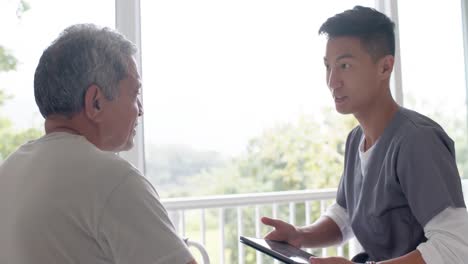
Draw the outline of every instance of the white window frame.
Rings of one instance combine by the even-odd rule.
[[[462,23],[464,48],[464,52],[465,80],[465,86],[466,96],[467,114],[468,112],[468,0],[461,0]],[[467,124],[468,122],[468,114],[467,116]]]
[[[138,49],[136,56],[136,63],[142,73],[141,38],[141,19],[140,0],[115,0],[116,20],[116,29],[126,36],[130,40],[135,43]],[[376,9],[384,13],[392,19],[396,23],[395,49],[396,47],[395,62],[391,83],[391,88],[397,103],[403,106],[404,102],[403,93],[400,51],[398,7],[398,0],[375,0],[375,5]],[[141,172],[145,173],[144,128],[143,118],[137,128],[134,148],[129,151],[120,153],[120,155],[136,166]],[[461,0],[465,62],[465,72],[466,90],[468,95],[468,15],[468,0]],[[141,96],[142,103],[144,107],[144,100]],[[142,90],[144,94],[144,84]]]
[[[376,9],[385,14],[395,23],[395,62],[392,76],[390,85],[395,99],[398,104],[402,106],[404,105],[403,91],[402,82],[401,59],[400,54],[400,47],[399,28],[398,5],[398,1],[386,0],[375,0],[375,5]]]
[[[138,50],[137,54],[135,56],[137,66],[140,70],[140,75],[142,75],[141,37],[141,19],[140,0],[115,0],[115,25],[116,29],[124,35],[135,44]],[[144,127],[143,118],[141,118],[136,130],[136,135],[134,139],[135,145],[131,150],[119,153],[121,156],[130,162],[135,166],[145,175],[145,161],[144,138]],[[144,107],[143,96],[140,94],[140,99]],[[142,95],[144,91],[144,84],[142,90]],[[141,76],[142,80],[143,76]]]

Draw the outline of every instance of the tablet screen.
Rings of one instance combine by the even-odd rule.
[[[310,262],[308,260],[312,255],[300,249],[294,247],[286,243],[282,242],[275,241],[248,237],[240,236],[240,241],[243,243],[271,256],[286,263],[295,264],[306,264]]]

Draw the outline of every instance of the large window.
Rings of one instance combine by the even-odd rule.
[[[336,187],[343,168],[344,141],[349,130],[357,124],[353,117],[337,114],[326,84],[323,62],[325,38],[318,35],[318,28],[329,16],[357,5],[390,8],[398,3],[398,30],[400,45],[402,83],[396,82],[396,92],[403,92],[403,105],[429,116],[441,124],[455,141],[458,164],[463,177],[468,178],[468,144],[466,91],[460,1],[430,1],[358,0],[354,1],[266,0],[169,0],[100,0],[61,1],[57,0],[2,0],[0,6],[0,66],[0,161],[20,144],[43,133],[42,120],[35,103],[33,93],[34,71],[42,51],[66,27],[72,24],[88,22],[111,27],[115,26],[141,47],[142,76],[143,80],[144,133],[138,133],[136,150],[124,154],[140,168],[146,167],[146,174],[163,198],[171,197],[260,192]],[[213,260],[221,259],[214,253],[222,241],[217,234],[217,222],[226,222],[226,259],[237,264],[238,237],[233,210],[226,210],[220,221],[214,210],[206,211],[206,227],[207,247]],[[258,222],[252,208],[245,208],[244,234],[252,234]],[[192,238],[199,238],[200,234],[193,212],[187,212],[186,219],[190,219],[185,231]],[[305,205],[299,205],[296,214],[299,224],[305,224]],[[312,203],[309,219],[317,218],[322,207]],[[287,205],[279,205],[278,217],[286,220]]]
[[[427,1],[422,4],[414,1],[399,1],[399,27],[401,51],[402,77],[402,82],[404,94],[404,105],[430,117],[443,126],[455,143],[457,155],[457,161],[460,172],[464,178],[468,178],[467,112],[463,39],[461,1]]]
[[[374,1],[303,1],[281,1],[259,0],[226,1],[204,0],[151,1],[141,2],[142,36],[142,60],[144,87],[143,91],[146,162],[146,173],[164,196],[197,195],[335,187],[341,174],[343,146],[347,131],[354,125],[353,121],[335,113],[333,103],[326,84],[323,62],[325,37],[318,35],[318,29],[327,17],[359,4],[373,7]]]
[[[64,28],[76,23],[94,23],[105,26],[114,27],[115,15],[114,0],[99,1],[87,0],[71,1],[49,0],[7,0],[0,3],[0,33],[1,37],[0,42],[0,161],[25,141],[40,136],[43,132],[43,119],[38,110],[34,99],[33,86],[34,72],[42,52],[58,35]]]
[[[358,4],[373,7],[374,0],[350,1],[328,1],[317,3],[309,1],[216,1],[212,0],[190,1],[186,0],[158,1],[141,0],[142,64],[144,84],[145,127],[146,173],[164,196],[196,195],[332,187],[336,186],[342,164],[343,141],[349,128],[355,124],[353,119],[336,114],[325,82],[322,61],[325,39],[317,34],[318,27],[328,16]],[[456,143],[457,159],[463,177],[468,177],[468,149],[466,103],[460,1],[426,3],[422,6],[410,1],[398,1],[399,25],[404,106],[416,110],[433,118],[445,128]],[[33,100],[33,74],[42,50],[66,27],[72,24],[87,22],[114,27],[115,16],[115,1],[6,0],[1,2],[0,15],[1,35],[0,52],[0,161],[18,145],[43,133],[42,119]],[[191,187],[195,182],[214,182],[196,190]]]

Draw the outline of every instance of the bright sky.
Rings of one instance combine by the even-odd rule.
[[[333,107],[333,103],[325,82],[323,61],[325,38],[318,35],[318,29],[327,17],[353,6],[349,1],[321,1],[319,7],[315,1],[295,1],[249,0],[227,1],[210,0],[198,1],[147,1],[142,1],[143,78],[145,82],[144,97],[145,113],[150,113],[145,120],[145,140],[153,144],[176,143],[233,154],[243,151],[248,140],[261,134],[263,130],[279,123],[293,122],[302,114],[318,115],[323,106]],[[374,0],[360,2],[374,5]]]
[[[16,16],[16,10],[19,0],[0,0],[0,44],[12,52],[19,62],[17,72],[0,73],[0,87],[6,90],[8,94],[13,95],[14,99],[8,101],[2,112],[12,119],[17,128],[26,128],[32,125],[42,126],[43,119],[38,110],[34,99],[33,82],[34,74],[39,58],[43,51],[58,35],[64,28],[72,24],[79,23],[93,22],[102,25],[114,27],[114,0],[102,0],[98,1],[90,0],[69,1],[53,0],[27,0],[31,7],[19,20]]]
[[[263,130],[277,123],[294,121],[301,114],[317,115],[320,107],[334,107],[325,84],[323,67],[324,39],[316,35],[320,24],[328,17],[353,6],[350,1],[268,0],[246,0],[230,1],[208,0],[193,1],[187,0],[157,1],[141,0],[142,20],[143,89],[145,113],[145,141],[151,145],[184,144],[202,150],[214,150],[227,154],[234,154],[242,151],[250,138],[260,135]],[[463,114],[465,97],[460,9],[458,1],[446,1],[442,10],[440,4],[424,1],[424,12],[417,12],[418,19],[413,19],[418,1],[399,1],[401,36],[404,87],[420,97],[437,102],[452,102],[447,107]],[[19,21],[15,15],[17,0],[2,0],[0,7],[0,44],[12,50],[20,62],[18,71],[0,75],[0,86],[16,96],[4,108],[6,115],[12,117],[19,128],[42,123],[33,98],[33,74],[41,52],[66,26],[76,23],[90,22],[114,27],[114,0],[99,1],[89,0],[71,1],[49,0],[28,0],[32,7]],[[358,1],[364,5],[373,5],[373,0]]]

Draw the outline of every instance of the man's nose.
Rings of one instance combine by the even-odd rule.
[[[336,70],[330,70],[328,77],[327,84],[330,90],[334,90],[342,86],[342,82],[341,78]]]

